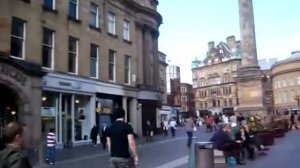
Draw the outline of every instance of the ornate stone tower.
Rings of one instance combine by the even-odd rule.
[[[263,104],[263,96],[262,79],[262,75],[257,59],[256,41],[255,34],[255,29],[253,9],[253,5],[252,0],[239,0],[239,9],[240,27],[241,45],[242,65],[238,73],[237,79],[238,85],[239,107],[235,110],[239,113],[243,113],[247,115],[251,113],[257,114],[256,113],[263,115],[267,115],[266,110]]]

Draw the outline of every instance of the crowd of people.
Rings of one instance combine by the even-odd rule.
[[[213,124],[216,131],[213,135],[210,140],[212,142],[215,149],[223,151],[227,159],[234,159],[237,164],[244,164],[247,157],[252,160],[255,159],[255,151],[258,151],[258,155],[266,155],[266,150],[268,150],[261,142],[260,137],[256,136],[254,127],[249,126],[255,124],[256,126],[260,125],[261,119],[260,115],[256,115],[245,117],[241,114],[237,116],[233,113],[226,116],[222,114],[214,115],[214,124],[209,118],[206,124],[207,128],[211,130]],[[207,118],[213,117],[211,116],[207,116]]]

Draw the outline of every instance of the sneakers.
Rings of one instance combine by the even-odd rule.
[[[55,162],[51,162],[50,165],[55,165],[56,163]]]

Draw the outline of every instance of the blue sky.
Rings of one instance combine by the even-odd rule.
[[[160,28],[159,46],[159,50],[163,52],[167,55],[167,60],[170,60],[169,64],[173,65],[177,65],[181,67],[181,81],[191,83],[192,79],[191,70],[191,61],[196,57],[204,60],[207,49],[207,44],[210,40],[218,43],[221,41],[226,41],[226,36],[235,35],[238,41],[240,37],[238,10],[238,0],[159,0],[158,10],[163,17],[163,23]],[[264,58],[274,58],[283,59],[289,56],[293,50],[300,50],[300,0],[253,0],[254,8],[256,35],[256,40],[259,59]]]

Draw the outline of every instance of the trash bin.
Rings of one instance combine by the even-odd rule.
[[[213,143],[211,142],[196,142],[195,145],[195,160],[196,168],[214,168],[214,154]]]

